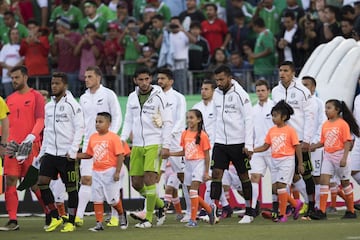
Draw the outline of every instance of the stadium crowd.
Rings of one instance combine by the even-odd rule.
[[[262,211],[262,216],[276,222],[287,222],[289,216],[293,215],[294,220],[325,220],[328,213],[336,211],[334,203],[327,209],[328,192],[333,198],[339,194],[346,202],[345,219],[354,219],[360,206],[354,202],[353,186],[348,182],[351,176],[360,184],[359,137],[359,97],[355,101],[354,113],[351,113],[344,102],[334,99],[324,103],[315,95],[316,79],[308,75],[297,81],[295,77],[315,48],[337,36],[358,39],[360,32],[360,1],[284,1],[202,0],[170,1],[148,0],[102,2],[98,0],[75,2],[64,0],[50,4],[40,0],[35,2],[25,1],[9,3],[1,1],[2,14],[0,63],[3,69],[2,88],[6,102],[0,98],[0,116],[2,128],[0,154],[4,156],[4,173],[6,177],[5,202],[9,220],[0,231],[20,230],[17,218],[18,198],[17,189],[32,188],[46,216],[44,230],[51,233],[63,224],[62,232],[71,232],[84,225],[84,211],[89,201],[93,202],[97,225],[88,230],[96,232],[104,230],[104,200],[112,207],[111,217],[105,226],[128,228],[127,213],[122,204],[121,191],[124,174],[123,158],[130,154],[130,174],[132,187],[145,199],[144,211],[129,214],[138,222],[136,228],[151,228],[153,224],[153,213],[156,212],[156,226],[164,225],[167,210],[173,205],[177,219],[188,227],[197,227],[199,218],[214,224],[221,218],[229,218],[233,213],[228,201],[230,188],[239,192],[245,201],[245,212],[239,223],[250,225],[259,214],[259,182],[267,168],[271,171],[273,204],[271,211]],[[116,93],[101,83],[111,75],[116,82],[120,74],[137,87],[127,89],[129,94],[124,121]],[[184,95],[189,92],[188,71],[202,76],[205,80],[201,83],[201,101],[188,111]],[[160,171],[165,175],[165,197],[160,199],[156,190]],[[40,75],[44,85],[52,94],[32,88]],[[181,185],[186,203],[186,214],[182,213],[178,190]],[[255,91],[258,101],[253,107],[248,93],[244,88]],[[202,182],[206,182],[207,188],[204,198],[197,193]],[[244,85],[249,74],[252,78],[251,87]],[[68,196],[66,212],[63,195],[66,191]],[[212,72],[211,80],[207,79],[205,72]],[[120,68],[122,60],[128,63]],[[350,162],[350,149],[354,160]],[[131,152],[126,142],[131,142]],[[198,215],[199,205],[203,208]]]
[[[188,79],[192,72],[194,79],[204,79],[204,72],[211,72],[215,66],[226,63],[230,65],[234,76],[246,85],[246,89],[254,91],[254,79],[265,78],[273,87],[277,81],[277,65],[284,60],[294,61],[298,73],[312,52],[320,44],[328,42],[337,36],[357,39],[360,32],[360,6],[359,1],[292,0],[282,1],[265,0],[261,1],[227,0],[181,0],[171,1],[149,0],[127,1],[122,0],[104,1],[97,0],[81,1],[60,0],[56,1],[37,0],[31,1],[5,1],[0,2],[0,41],[1,45],[0,60],[2,70],[2,88],[1,96],[6,97],[11,93],[12,89],[8,72],[11,67],[23,64],[29,69],[30,85],[50,90],[50,77],[53,70],[68,73],[70,89],[78,98],[84,89],[83,75],[87,66],[98,65],[106,76],[107,84],[118,93],[114,83],[123,80],[126,95],[132,90],[132,74],[137,66],[144,65],[153,70],[157,67],[168,66],[175,72],[176,83],[175,88],[184,94],[191,92]],[[35,86],[35,78],[39,82]],[[194,91],[200,90],[199,85]]]

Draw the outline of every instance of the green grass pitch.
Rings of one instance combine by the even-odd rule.
[[[93,216],[85,217],[84,226],[77,228],[75,232],[69,233],[61,233],[58,229],[50,233],[46,233],[42,228],[44,223],[44,219],[39,217],[27,217],[19,218],[20,230],[11,232],[0,232],[0,240],[91,240],[95,239],[108,240],[112,239],[159,240],[213,240],[211,239],[222,240],[230,239],[233,240],[241,239],[254,240],[270,240],[274,239],[291,240],[298,240],[302,239],[309,240],[330,240],[353,239],[360,239],[360,219],[342,220],[343,210],[335,215],[328,215],[328,220],[320,221],[305,221],[300,219],[295,222],[291,217],[287,223],[274,223],[259,216],[255,220],[252,224],[242,225],[238,224],[239,219],[234,214],[232,218],[223,220],[219,223],[213,226],[201,221],[197,228],[186,228],[183,223],[175,222],[175,214],[168,214],[167,219],[164,225],[159,227],[154,226],[150,229],[138,229],[134,228],[135,221],[129,218],[129,226],[127,230],[122,230],[116,227],[106,227],[104,231],[100,232],[91,232],[87,229],[95,225],[95,219]],[[6,223],[7,219],[0,219],[0,226]]]

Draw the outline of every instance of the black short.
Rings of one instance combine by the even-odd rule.
[[[243,152],[244,144],[239,144],[227,145],[215,143],[213,148],[212,161],[212,168],[215,169],[220,169],[224,170],[229,168],[230,161],[231,161],[236,169],[238,174],[248,173],[246,172],[251,169],[251,166],[247,155]]]
[[[310,153],[308,152],[302,152],[303,161],[304,169],[304,173],[302,175],[306,176],[312,173],[313,169],[310,157]],[[295,156],[295,173],[299,174],[298,169],[298,159],[296,155]]]
[[[41,176],[46,176],[51,178],[52,179],[57,179],[59,174],[65,186],[70,187],[77,186],[79,179],[79,173],[78,175],[79,170],[77,162],[73,161],[69,161],[66,157],[58,156],[54,156],[49,154],[45,154],[41,159],[41,162],[39,174]]]

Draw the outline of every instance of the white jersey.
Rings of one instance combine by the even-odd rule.
[[[263,145],[265,141],[265,138],[270,128],[274,126],[272,119],[271,111],[273,107],[276,104],[270,99],[267,100],[267,101],[262,104],[264,105],[260,105],[259,102],[253,106],[253,110],[254,136],[254,147],[258,147]],[[271,150],[270,149],[265,152],[259,153],[255,153],[262,156],[270,154]]]
[[[19,53],[20,45],[18,44],[13,44],[7,43],[9,44],[5,44],[1,49],[0,54],[0,62],[12,67],[17,65],[23,58]],[[6,68],[2,68],[2,83],[9,83],[11,82],[11,78],[8,74],[8,69]]]
[[[287,89],[280,82],[277,86],[273,88],[272,93],[272,97],[275,103],[277,103],[282,100],[284,100],[293,108],[294,112],[289,121],[288,120],[289,125],[293,127],[296,131],[298,135],[299,140],[310,144],[315,132],[315,118],[314,120],[315,113],[314,102],[310,92],[304,85],[300,83],[293,80]]]
[[[183,149],[180,145],[181,135],[184,130],[185,130],[186,122],[186,101],[184,95],[180,93],[172,88],[165,92],[164,93],[167,100],[167,105],[170,109],[172,114],[173,123],[173,127],[171,132],[173,140],[173,145],[172,143],[171,149],[174,149],[174,151],[180,151]]]
[[[81,143],[84,132],[84,121],[83,112],[80,106],[69,91],[67,91],[65,96],[61,98],[57,103],[53,96],[50,102],[45,105],[45,124],[43,141],[39,157],[43,156],[45,153],[57,156],[65,156],[69,154],[71,158],[75,159]]]
[[[215,120],[216,118],[215,129],[216,134],[215,139],[215,143],[230,145],[231,144],[240,144],[245,143],[245,147],[252,152],[253,146],[253,129],[252,106],[248,93],[241,87],[239,83],[232,79],[230,88],[224,95],[224,92],[218,88],[215,89],[214,96]]]
[[[192,108],[193,109],[197,109],[202,113],[205,130],[208,135],[212,146],[215,140],[214,132],[215,126],[214,101],[212,100],[207,103],[209,104],[205,104],[203,100],[194,105]]]
[[[314,135],[312,140],[311,143],[316,143],[320,142],[322,127],[323,124],[326,120],[327,122],[327,117],[325,113],[325,103],[318,97],[314,95],[313,94],[313,98],[316,103],[314,106],[315,108],[315,135]]]
[[[84,94],[80,98],[80,104],[82,108],[84,113],[85,123],[85,132],[84,147],[86,151],[86,149],[89,139],[92,134],[96,132],[95,124],[97,113],[102,112],[107,112],[111,114],[112,118],[110,129],[113,132],[117,134],[120,129],[122,122],[122,115],[120,105],[117,97],[115,93],[110,89],[100,85],[99,89],[97,89],[95,93],[91,93],[89,89],[86,90]]]

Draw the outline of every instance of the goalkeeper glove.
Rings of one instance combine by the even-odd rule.
[[[19,144],[17,142],[13,141],[11,141],[7,146],[6,150],[6,154],[9,155],[10,159],[11,158],[15,157],[17,152],[18,152],[19,146]]]
[[[161,128],[162,126],[162,122],[163,124],[162,119],[160,114],[159,112],[155,114],[154,114],[152,118],[152,120],[154,124],[157,128]]]
[[[32,134],[28,134],[24,141],[20,144],[16,157],[16,160],[17,158],[19,164],[22,164],[31,152],[32,148],[33,141],[34,141],[36,137]]]

